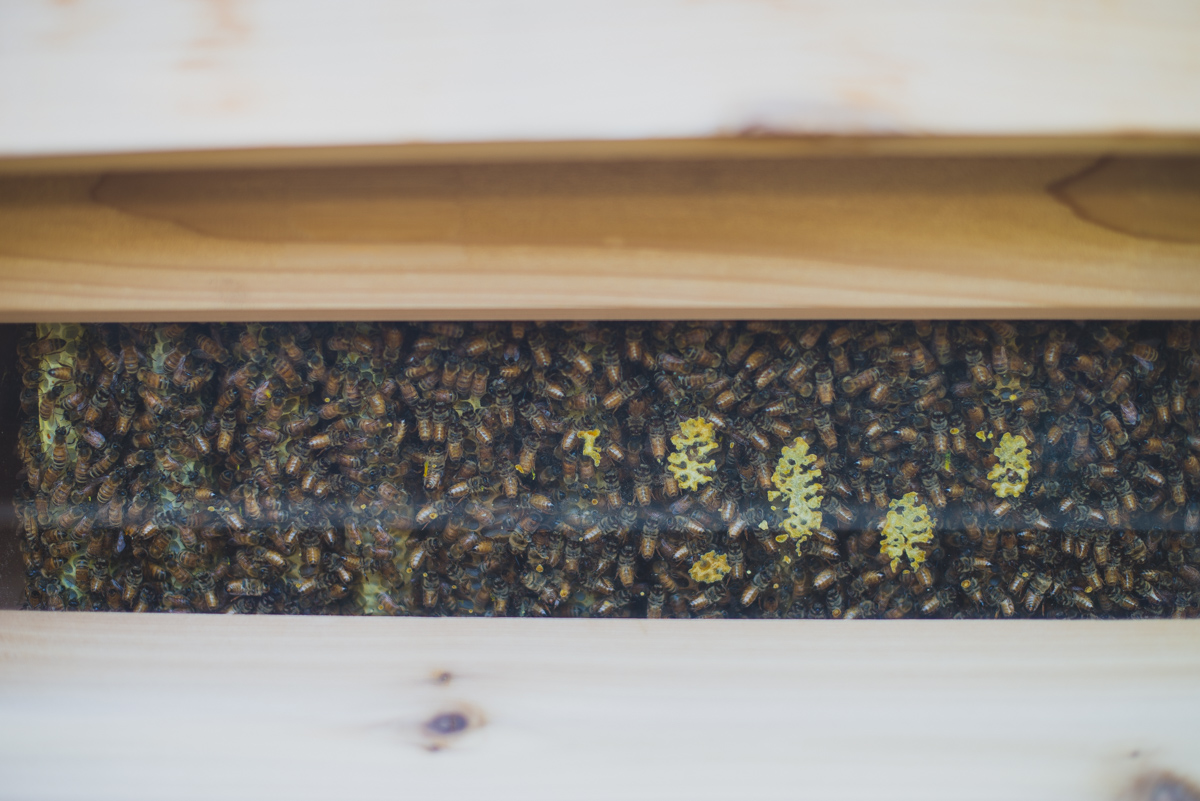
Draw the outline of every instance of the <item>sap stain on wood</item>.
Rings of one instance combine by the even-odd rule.
[[[1084,221],[1122,235],[1171,244],[1200,244],[1200,160],[1192,158],[1162,158],[1128,159],[1101,158],[1075,173],[1049,185],[1048,192]]]

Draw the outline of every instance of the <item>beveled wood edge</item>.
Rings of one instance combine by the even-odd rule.
[[[151,171],[155,170],[308,167],[327,167],[377,164],[569,161],[760,159],[865,156],[895,157],[1066,156],[1132,155],[1151,156],[1194,155],[1200,153],[1200,135],[1115,134],[1048,136],[766,136],[679,139],[407,143],[137,152],[106,152],[29,156],[0,153],[0,174],[63,173],[99,171]]]

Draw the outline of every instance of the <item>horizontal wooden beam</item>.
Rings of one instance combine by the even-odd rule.
[[[573,621],[156,616],[2,612],[0,618],[0,774],[5,797],[28,799],[428,797],[727,799],[1080,799],[1113,798],[1145,775],[1167,770],[1196,778],[1200,767],[1194,712],[1200,705],[1200,621],[1077,622]]]
[[[1081,158],[1200,155],[1200,135],[1165,135],[1148,133],[1119,135],[1019,136],[756,135],[683,139],[465,142],[299,147],[226,148],[222,149],[90,153],[0,157],[0,175],[157,171],[161,170],[240,169],[387,166],[411,164],[455,165],[554,162],[769,160],[805,158],[885,157],[950,158],[972,157]]]
[[[516,0],[499,5],[460,0],[344,0],[335,6],[316,0],[147,4],[136,0],[65,2],[10,0],[0,10],[0,156],[20,156],[226,148],[515,141],[665,139],[771,135],[867,135],[938,136],[1200,134],[1198,38],[1200,7],[1185,0],[1095,3],[1084,0],[917,0],[899,5],[888,0],[780,0],[771,3],[671,0]]]
[[[1200,315],[1200,158],[848,158],[817,159],[393,165],[328,168],[2,176],[0,180],[0,321],[520,318],[921,317],[1195,318]]]

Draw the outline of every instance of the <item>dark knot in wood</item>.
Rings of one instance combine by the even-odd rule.
[[[455,734],[468,728],[469,722],[466,716],[457,712],[450,712],[436,715],[426,723],[426,728],[431,732],[440,735]]]

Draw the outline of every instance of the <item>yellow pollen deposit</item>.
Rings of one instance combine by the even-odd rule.
[[[782,495],[788,499],[787,517],[783,522],[783,529],[799,543],[804,543],[823,523],[823,514],[820,510],[823,486],[815,481],[821,476],[821,470],[810,467],[816,460],[816,455],[808,453],[808,443],[802,438],[797,438],[792,445],[784,447],[771,480],[779,490],[768,492],[768,500],[774,500]]]
[[[1000,462],[992,467],[987,476],[993,481],[992,486],[997,497],[1016,497],[1023,493],[1027,485],[1030,469],[1029,454],[1024,437],[1005,433],[993,453]]]
[[[600,433],[600,430],[579,430],[579,435],[584,441],[582,452],[584,456],[592,458],[595,464],[599,466],[601,459],[601,455],[595,446],[595,442]]]
[[[1025,389],[1021,378],[1014,374],[1007,377],[997,377],[992,392],[993,396],[1009,402],[1014,402],[1020,398]]]
[[[704,554],[689,568],[689,574],[694,581],[710,583],[721,580],[731,570],[725,554],[719,554],[714,550]]]
[[[902,557],[907,557],[910,565],[914,569],[922,564],[926,555],[925,551],[918,546],[932,541],[933,522],[929,516],[926,505],[918,503],[918,495],[911,491],[898,500],[892,500],[889,504],[889,509],[881,535],[881,553],[891,557],[891,568],[895,571]]]
[[[715,460],[701,461],[706,455],[718,448],[715,438],[712,424],[703,418],[693,418],[681,422],[680,434],[670,437],[677,451],[668,456],[668,469],[675,477],[680,489],[695,490],[700,486],[711,481],[712,477],[704,472],[715,468]]]

